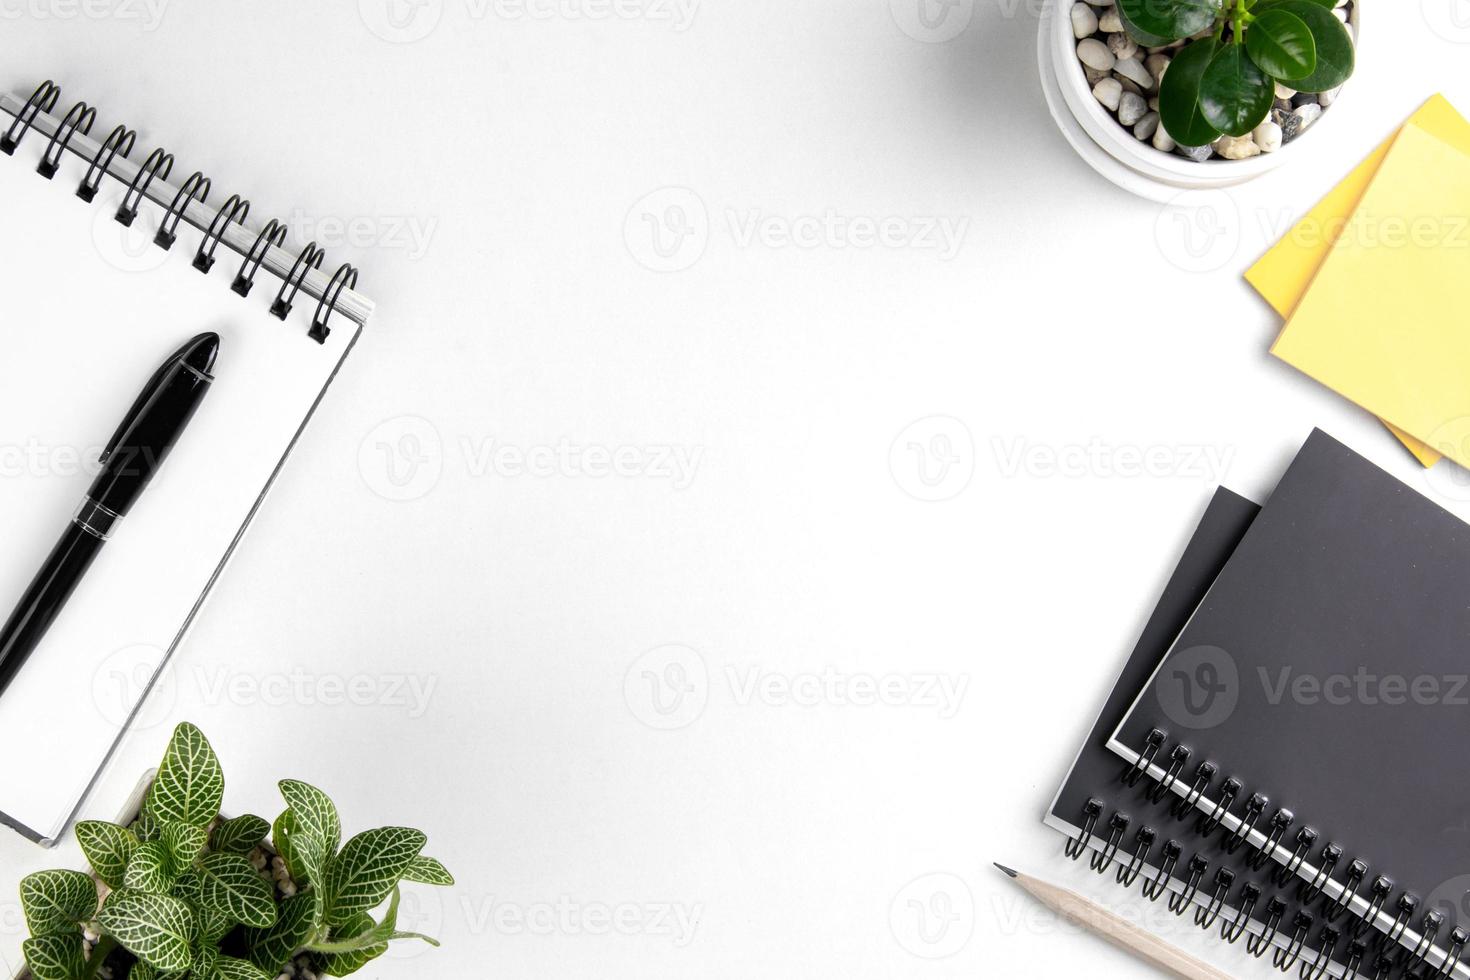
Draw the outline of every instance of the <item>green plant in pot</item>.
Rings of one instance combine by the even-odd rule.
[[[1180,146],[1206,146],[1222,136],[1245,137],[1269,117],[1275,101],[1276,82],[1301,93],[1323,93],[1343,86],[1355,68],[1355,53],[1352,35],[1334,13],[1335,0],[1117,0],[1124,29],[1141,45],[1158,47],[1189,39],[1174,55],[1158,88],[1161,125]]]
[[[224,781],[220,763],[203,733],[189,723],[177,727],[138,818],[127,827],[96,821],[79,823],[75,833],[96,877],[72,870],[42,871],[21,881],[21,902],[31,935],[22,948],[35,980],[93,980],[106,962],[116,980],[274,980],[305,955],[316,975],[347,976],[383,953],[393,939],[436,940],[396,928],[401,882],[451,885],[454,879],[439,861],[422,855],[426,837],[416,829],[385,827],[362,832],[343,844],[337,808],[323,792],[301,781],[285,780],[279,784],[287,808],[272,824],[252,814],[221,820]],[[272,877],[271,855],[283,860],[283,874]]]

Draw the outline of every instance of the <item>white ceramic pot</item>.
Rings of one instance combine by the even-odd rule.
[[[1094,97],[1076,53],[1077,40],[1072,29],[1070,11],[1073,0],[1050,0],[1040,24],[1038,39],[1038,62],[1044,91],[1053,118],[1070,143],[1090,166],[1114,183],[1138,195],[1157,201],[1172,201],[1181,191],[1223,188],[1247,182],[1291,160],[1319,127],[1327,124],[1335,114],[1329,110],[1307,134],[1274,152],[1235,162],[1215,158],[1199,164],[1173,153],[1162,152],[1135,138]],[[1353,8],[1352,28],[1355,39],[1360,35],[1361,0]]]

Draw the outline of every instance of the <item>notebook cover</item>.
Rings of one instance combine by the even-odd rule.
[[[1406,889],[1425,901],[1413,918],[1434,907],[1447,915],[1441,938],[1456,924],[1470,926],[1463,902],[1470,887],[1470,790],[1459,771],[1461,749],[1470,737],[1470,687],[1464,680],[1470,665],[1470,527],[1327,435],[1317,430],[1311,437],[1108,744],[1127,761],[1137,761],[1153,728],[1167,733],[1160,760],[1178,743],[1193,749],[1192,764],[1210,759],[1221,771],[1197,805],[1206,812],[1214,808],[1223,779],[1234,776],[1244,785],[1223,828],[1236,829],[1243,801],[1258,792],[1270,796],[1267,817],[1282,805],[1297,815],[1291,832],[1308,825],[1321,834],[1299,875],[1310,878],[1323,843],[1336,841],[1344,851],[1326,895],[1339,895],[1343,868],[1356,857],[1369,865],[1368,881],[1383,873],[1395,881],[1395,897]],[[1289,838],[1272,853],[1283,864],[1290,859]],[[1364,887],[1352,905],[1361,914],[1368,909]],[[1266,837],[1254,829],[1251,844],[1263,847]],[[1391,905],[1379,928],[1392,924]]]

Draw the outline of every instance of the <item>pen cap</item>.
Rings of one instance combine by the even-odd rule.
[[[196,411],[213,380],[211,373],[219,347],[219,335],[206,332],[193,338],[163,364],[148,381],[101,456],[103,467],[87,495],[94,503],[120,516],[126,515],[169,454]]]

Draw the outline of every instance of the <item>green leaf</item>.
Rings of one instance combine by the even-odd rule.
[[[126,828],[102,821],[84,821],[77,824],[75,830],[79,845],[93,870],[110,888],[122,888],[123,878],[129,859],[139,843],[135,834]]]
[[[236,854],[214,853],[205,857],[200,867],[203,890],[201,903],[205,908],[228,915],[237,921],[254,928],[267,928],[276,921],[277,915],[273,888],[256,870],[246,857]]]
[[[358,970],[374,959],[386,952],[389,944],[386,940],[355,950],[326,954],[325,971],[329,976],[344,977]],[[336,941],[356,938],[372,932],[378,925],[367,912],[353,914],[342,926],[332,930],[331,940]]]
[[[49,870],[28,875],[20,881],[20,895],[22,907],[31,935],[38,938],[71,933],[96,914],[98,898],[97,887],[92,878],[80,872],[65,870]]]
[[[210,744],[198,728],[188,723],[181,723],[176,729],[160,766],[158,774],[145,800],[144,811],[160,824],[172,820],[205,829],[218,815],[223,796],[224,782],[221,766]]]
[[[197,908],[203,901],[203,882],[201,874],[197,870],[189,869],[178,875],[170,892],[174,896]]]
[[[409,828],[390,827],[366,831],[351,839],[332,861],[327,871],[325,919],[329,924],[340,925],[357,912],[373,910],[389,896],[426,843],[425,834]]]
[[[1304,93],[1318,93],[1338,88],[1350,78],[1355,68],[1355,51],[1352,38],[1346,27],[1329,9],[1308,0],[1285,0],[1272,8],[1289,12],[1305,22],[1313,39],[1316,52],[1316,65],[1308,76],[1290,81],[1290,87]]]
[[[202,853],[208,842],[208,832],[205,828],[195,827],[178,822],[170,821],[164,825],[160,833],[160,842],[168,854],[172,869],[176,872],[189,868]]]
[[[141,960],[162,971],[171,972],[187,970],[192,962],[190,946],[195,930],[193,915],[188,905],[176,898],[124,889],[112,893],[96,917],[105,932]]]
[[[341,827],[338,812],[334,804],[324,792],[309,784],[294,780],[284,780],[278,785],[282,794],[295,816],[297,827],[313,834],[327,846],[325,858],[335,855],[341,843]]]
[[[278,816],[272,827],[272,845],[277,855],[282,858],[293,880],[300,884],[308,880],[297,858],[294,839],[297,832],[294,812],[288,808]]]
[[[86,968],[82,934],[77,931],[67,935],[56,935],[27,939],[22,945],[22,952],[27,966],[36,980],[80,980],[85,976]]]
[[[1282,9],[1268,9],[1251,24],[1245,36],[1246,48],[1252,59],[1267,75],[1280,80],[1289,81],[1306,77],[1315,70],[1317,58],[1315,41],[1305,22],[1293,13]]]
[[[413,860],[404,874],[403,880],[438,886],[451,886],[455,883],[453,876],[441,862],[433,858],[420,855]]]
[[[1118,0],[1118,6],[1126,24],[1134,27],[1145,36],[1134,39],[1152,46],[1194,36],[1214,25],[1220,12],[1220,0]]]
[[[200,908],[195,911],[198,924],[198,942],[202,945],[215,946],[238,924],[228,914],[205,908]]]
[[[160,840],[141,844],[134,852],[128,864],[124,877],[124,888],[151,894],[166,895],[173,889],[175,878],[167,848]]]
[[[251,963],[273,975],[278,975],[310,937],[315,927],[316,901],[311,895],[299,894],[281,901],[277,922],[268,929],[251,929],[246,931],[246,943]]]
[[[1267,117],[1274,101],[1274,83],[1252,60],[1243,44],[1231,44],[1222,47],[1212,59],[1203,76],[1200,89],[1200,111],[1211,126],[1231,136],[1240,137],[1247,135]]]
[[[244,814],[221,823],[214,831],[213,850],[217,852],[248,854],[263,842],[270,833],[271,827],[263,818],[250,814]]]
[[[268,973],[249,961],[221,954],[215,960],[212,976],[206,980],[274,980],[276,973]]]
[[[145,842],[157,839],[159,834],[159,824],[145,812],[141,812],[131,825],[130,828],[141,842]]]
[[[1180,49],[1165,73],[1160,86],[1160,111],[1162,124],[1171,137],[1182,146],[1191,147],[1204,146],[1217,139],[1221,132],[1206,120],[1200,107],[1200,88],[1204,74],[1214,56],[1217,46],[1213,40],[1201,40]]]

